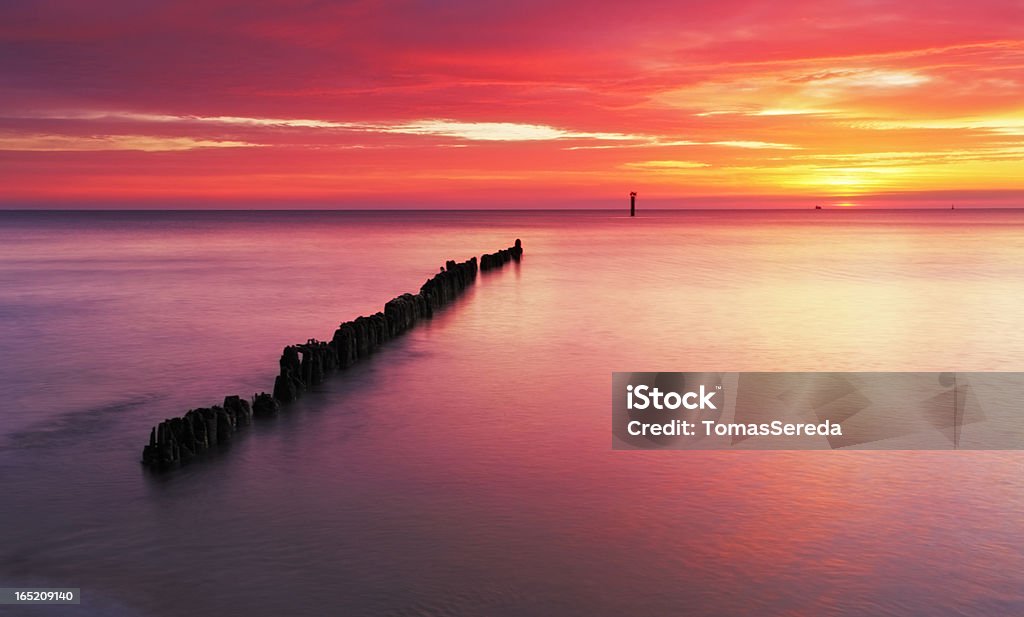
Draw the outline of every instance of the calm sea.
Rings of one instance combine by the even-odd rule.
[[[0,213],[0,586],[81,587],[82,606],[0,607],[0,614],[136,616],[437,615],[1024,615],[1024,453],[1002,452],[629,452],[611,450],[609,397],[612,371],[873,370],[1024,370],[1024,211],[836,211],[776,212],[646,212],[633,220],[608,212],[442,212]],[[138,461],[151,425],[188,409],[271,388],[283,345],[331,335],[338,322],[379,310],[384,300],[419,287],[442,263],[507,246],[522,238],[524,261],[481,278],[460,302],[351,370],[337,376],[275,419],[258,423],[221,452],[166,476],[146,474]]]

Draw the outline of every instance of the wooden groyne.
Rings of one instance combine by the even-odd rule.
[[[518,261],[522,254],[521,240],[516,239],[514,246],[504,249],[492,254],[486,254],[481,257],[480,264],[480,270],[485,271],[501,267],[513,260]]]
[[[221,405],[190,410],[181,417],[166,419],[151,430],[148,444],[143,448],[142,463],[150,469],[166,470],[187,462],[203,452],[229,441],[234,433],[251,424],[254,417],[272,416],[321,382],[331,373],[345,369],[370,355],[383,344],[415,327],[422,320],[431,318],[435,312],[458,298],[475,280],[478,272],[500,268],[511,261],[519,261],[524,250],[518,238],[513,246],[481,257],[480,261],[475,257],[460,263],[449,261],[414,294],[403,294],[385,303],[382,311],[340,324],[330,341],[310,339],[303,343],[285,347],[279,362],[280,367],[271,395],[265,392],[254,395],[250,401],[236,395],[226,397]]]

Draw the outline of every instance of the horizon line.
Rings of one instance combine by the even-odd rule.
[[[127,212],[187,212],[191,213],[204,212],[216,213],[233,212],[356,212],[360,213],[385,212],[595,212],[628,212],[628,208],[587,207],[565,208],[515,208],[511,207],[445,208],[277,208],[191,208],[187,207],[171,208],[92,208],[88,207],[76,208],[7,208],[0,206],[0,213],[86,212],[122,213]],[[1024,206],[973,206],[967,205],[954,208],[943,206],[887,206],[852,205],[848,206],[823,206],[819,208],[813,206],[789,207],[756,206],[748,207],[651,207],[636,211],[639,213],[652,211],[664,212],[683,211],[831,211],[925,210],[932,211],[969,210],[1024,210]]]

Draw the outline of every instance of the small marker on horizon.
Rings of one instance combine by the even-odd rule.
[[[633,191],[630,194],[630,216],[635,218],[635,207],[637,192]]]

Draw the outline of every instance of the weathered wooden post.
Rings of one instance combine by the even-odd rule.
[[[633,191],[634,192],[630,192],[630,216],[633,217],[635,216],[635,204],[636,200],[637,192]]]

